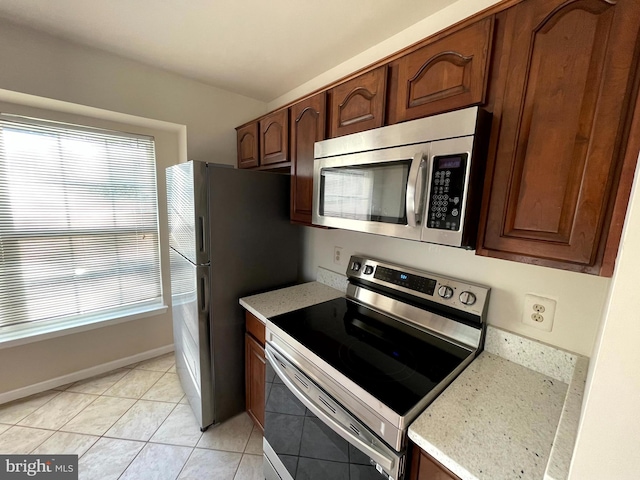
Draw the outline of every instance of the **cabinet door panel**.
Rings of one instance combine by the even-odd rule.
[[[425,452],[416,445],[412,443],[412,455],[411,468],[408,476],[409,480],[460,480],[458,477],[437,462]]]
[[[389,124],[422,117],[450,110],[483,103],[485,99],[490,50],[492,42],[494,18],[489,17],[425,46],[393,62],[392,68],[397,73],[391,78],[390,95],[393,99],[390,104]]]
[[[286,162],[288,161],[288,110],[284,109],[273,113],[260,120],[260,165],[263,166]]]
[[[630,75],[640,19],[640,7],[632,2],[610,2],[606,0],[542,0],[518,4],[509,15],[509,21],[514,25],[512,37],[505,39],[511,47],[504,83],[504,100],[498,137],[490,196],[483,247],[498,251],[572,263],[572,269],[595,264],[608,202],[615,188],[616,166],[632,84]]]
[[[339,85],[329,91],[331,112],[330,116],[329,137],[330,138],[363,131],[382,126],[384,122],[387,76],[387,66],[385,65]]]
[[[326,97],[324,92],[291,106],[291,220],[311,225],[312,212],[313,186],[314,143],[325,139],[326,121]]]
[[[264,428],[265,400],[265,382],[266,362],[264,349],[250,334],[245,334],[245,367],[246,409],[249,414],[262,430]]]
[[[251,124],[237,129],[237,146],[238,168],[253,168],[259,166],[258,147],[258,123],[256,122]]]

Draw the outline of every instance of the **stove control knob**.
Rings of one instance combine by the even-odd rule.
[[[467,291],[463,291],[460,295],[459,298],[461,303],[465,305],[469,306],[473,305],[476,301],[476,295],[471,292]]]
[[[361,263],[353,261],[351,265],[351,270],[356,271],[356,272],[360,270],[361,266]]]
[[[438,295],[444,299],[448,299],[452,297],[453,295],[453,290],[452,288],[448,286],[442,285],[438,290]]]
[[[366,275],[369,275],[373,273],[373,267],[369,265],[365,265],[363,273]]]

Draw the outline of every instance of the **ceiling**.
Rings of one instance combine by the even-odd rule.
[[[270,101],[454,2],[453,0],[289,0],[0,0],[0,17],[67,39],[101,49],[263,101]]]

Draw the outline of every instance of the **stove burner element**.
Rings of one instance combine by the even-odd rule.
[[[357,318],[352,317],[352,313],[346,312],[344,320],[345,331],[354,339],[339,346],[339,357],[348,369],[362,376],[382,382],[393,383],[407,379],[415,373],[415,359],[410,350],[404,349],[395,343],[378,328]]]

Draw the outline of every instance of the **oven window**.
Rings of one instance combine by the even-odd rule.
[[[384,478],[376,469],[368,457],[336,433],[303,405],[281,380],[267,360],[266,367],[265,400],[266,398],[264,437],[278,457],[287,473],[280,471],[281,466],[275,467],[281,478],[286,479],[288,474],[295,480],[380,480]]]
[[[322,216],[397,224],[406,224],[406,198],[407,182],[411,159],[397,161],[356,166],[325,168],[321,169],[320,190],[320,201],[319,212]]]

